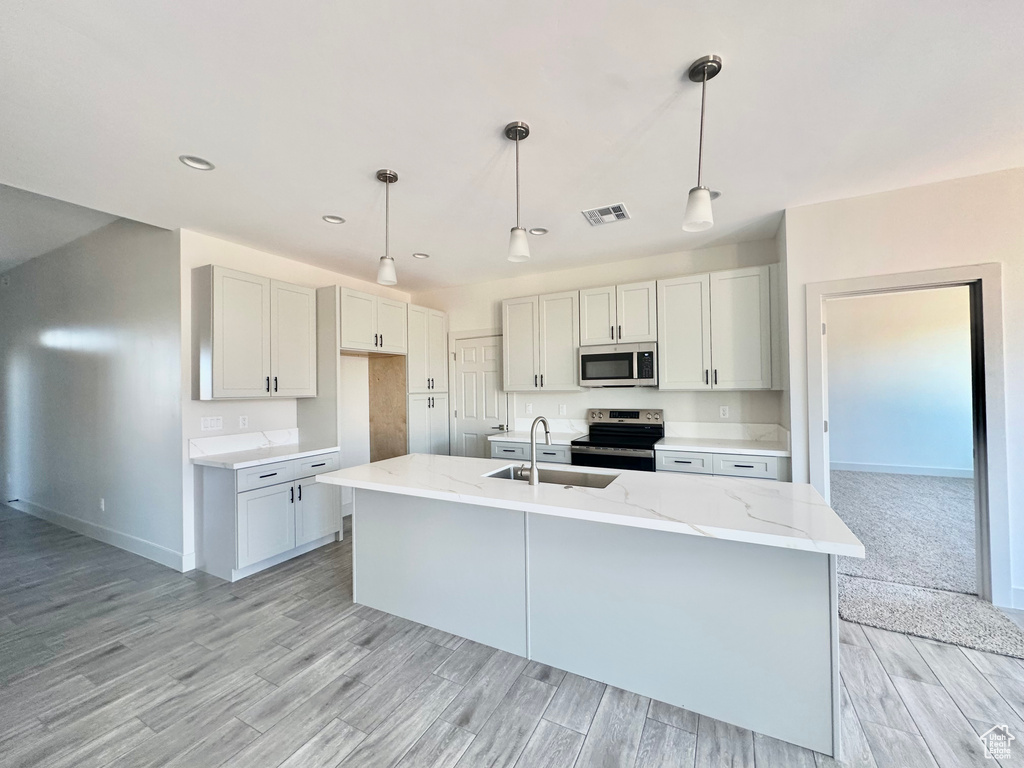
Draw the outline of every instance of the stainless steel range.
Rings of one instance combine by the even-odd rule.
[[[662,409],[625,410],[621,409],[593,409],[588,412],[589,435],[571,441],[571,459],[573,465],[647,471],[655,471],[655,457],[654,446],[665,434]]]

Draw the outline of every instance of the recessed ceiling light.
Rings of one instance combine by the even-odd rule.
[[[426,259],[430,258],[430,255],[426,253],[418,252],[412,254],[414,258],[419,259]]]
[[[346,220],[342,217],[335,215],[325,215],[321,218],[326,222],[332,224],[343,224]]]
[[[543,227],[536,227],[528,230],[531,235],[540,236],[547,234],[549,230]]]
[[[180,162],[193,169],[205,171],[213,170],[215,168],[214,164],[203,158],[197,156],[185,155],[181,155],[179,158]]]

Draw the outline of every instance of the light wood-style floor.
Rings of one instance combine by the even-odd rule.
[[[0,505],[0,766],[93,766],[286,767],[557,766],[821,768],[838,765],[830,759],[729,725],[351,603],[351,544],[337,543],[233,585],[196,573],[183,575]],[[990,766],[976,734],[1004,722],[1021,741],[1012,765],[1024,764],[1024,665],[1020,661],[852,625],[842,626],[843,725],[847,766]]]

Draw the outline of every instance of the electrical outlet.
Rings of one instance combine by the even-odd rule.
[[[216,417],[201,417],[201,431],[211,431],[223,429],[223,417],[218,416]]]
[[[564,417],[567,413],[567,406],[564,404],[559,404],[559,415]]]
[[[724,419],[729,417],[729,406],[724,406],[720,406],[720,418]]]
[[[0,286],[5,287],[10,287],[10,275],[4,275],[0,277]]]
[[[99,507],[101,512],[105,511],[105,499],[101,497],[100,501],[99,502]]]
[[[239,428],[248,428],[248,416],[240,416],[239,419],[239,425],[238,423]]]
[[[533,404],[528,402],[525,406],[525,411],[527,415],[532,415],[533,411]]]

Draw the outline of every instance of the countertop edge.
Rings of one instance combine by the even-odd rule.
[[[284,454],[251,459],[245,459],[238,461],[225,461],[223,457],[249,452],[238,452],[230,454],[214,454],[190,458],[190,462],[195,465],[221,469],[238,470],[258,466],[331,453],[335,453],[341,451],[339,446],[323,448],[302,450]],[[253,452],[268,449],[253,449]]]

